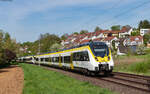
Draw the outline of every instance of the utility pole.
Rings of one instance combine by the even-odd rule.
[[[40,37],[39,40],[39,49],[37,50],[39,50],[38,54],[40,54],[41,45],[40,41]],[[40,57],[39,59],[39,67],[40,65]]]
[[[41,45],[40,40],[39,38],[39,47],[38,51],[39,49],[38,54],[40,54]]]

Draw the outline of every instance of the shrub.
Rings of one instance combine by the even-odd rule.
[[[150,62],[146,61],[148,62],[142,62],[133,64],[127,69],[130,71],[140,73],[144,73],[148,72],[148,71],[150,68]]]

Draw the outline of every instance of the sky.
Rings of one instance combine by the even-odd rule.
[[[55,34],[59,36],[60,36],[66,33],[70,34],[74,32],[79,32],[82,30],[88,30],[89,32],[93,32],[96,26],[98,26],[103,29],[109,29],[113,25],[130,25],[133,27],[137,27],[140,20],[142,20],[146,19],[150,20],[150,0],[0,0],[0,29],[4,30],[5,32],[9,32],[10,35],[19,42],[23,42],[30,41],[32,42],[38,39],[40,34],[50,33],[51,34]]]

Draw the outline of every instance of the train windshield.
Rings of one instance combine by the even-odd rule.
[[[108,57],[109,51],[108,46],[106,45],[93,45],[93,49],[95,56],[105,57],[103,56],[107,55]]]

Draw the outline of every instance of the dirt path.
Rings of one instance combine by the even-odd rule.
[[[23,84],[24,78],[24,74],[21,68],[16,66],[11,66],[11,67],[0,69],[0,94],[22,94]]]

